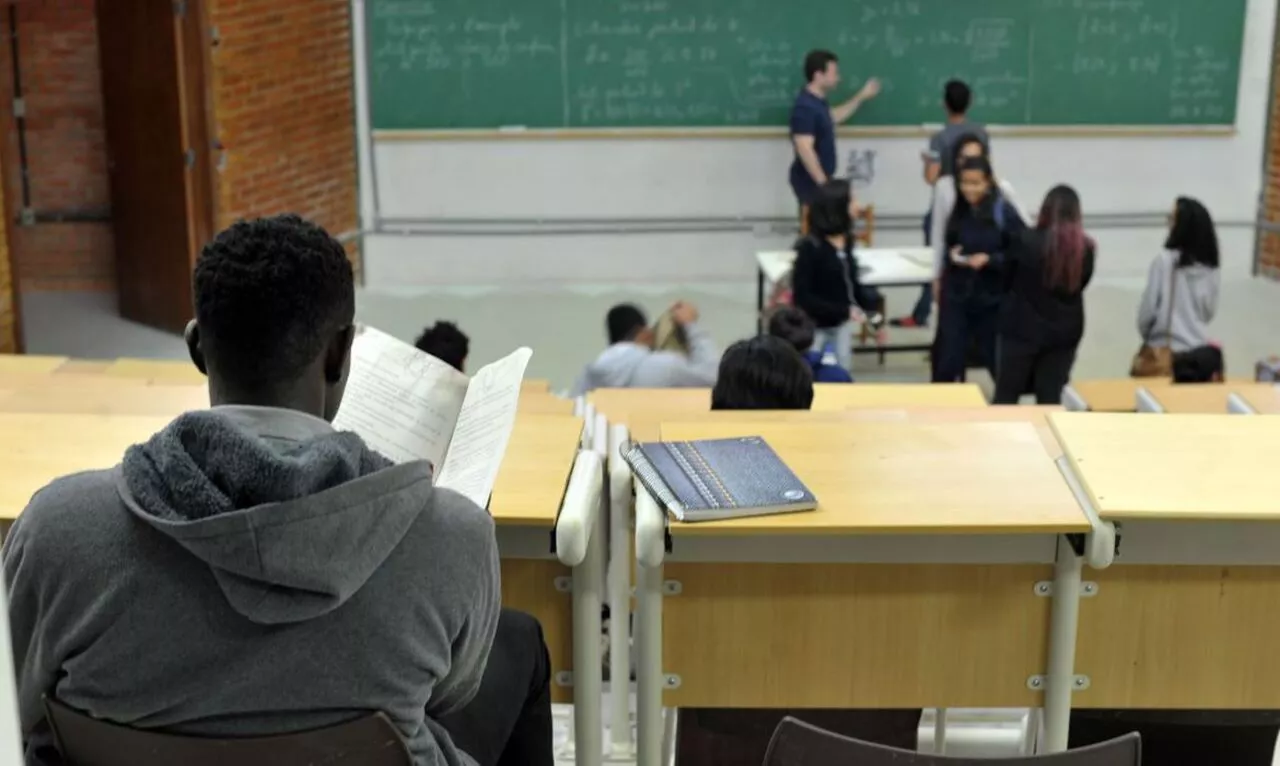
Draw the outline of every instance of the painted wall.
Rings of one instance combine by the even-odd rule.
[[[381,217],[411,228],[425,219],[461,219],[470,236],[371,236],[366,241],[366,277],[369,287],[392,289],[461,284],[599,282],[619,280],[677,282],[752,278],[753,251],[787,244],[790,236],[761,225],[738,232],[539,234],[529,232],[573,221],[605,219],[620,229],[643,230],[642,220],[717,219],[781,219],[795,214],[786,179],[791,153],[785,138],[724,138],[563,140],[507,137],[491,140],[376,140],[372,175],[365,162],[363,211],[370,220],[374,174]],[[1236,132],[1232,135],[1161,137],[995,137],[993,149],[996,171],[1014,184],[1026,204],[1034,208],[1051,185],[1068,181],[1081,192],[1087,215],[1138,216],[1145,228],[1097,228],[1103,277],[1141,277],[1164,238],[1159,223],[1179,193],[1201,197],[1221,223],[1227,274],[1247,276],[1252,268],[1273,55],[1275,0],[1249,0]],[[841,138],[841,155],[875,152],[874,179],[861,195],[875,204],[884,224],[878,244],[918,244],[916,223],[930,195],[920,179],[919,153],[926,143],[923,131],[918,137],[884,138],[849,135]],[[474,219],[521,219],[513,235]],[[896,220],[898,231],[884,230]]]

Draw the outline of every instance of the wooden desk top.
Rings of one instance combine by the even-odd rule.
[[[109,376],[147,380],[159,383],[180,383],[205,384],[206,377],[198,371],[190,361],[137,359],[121,358],[106,366],[102,374]]]
[[[1240,396],[1259,414],[1280,414],[1280,388],[1273,384],[1256,384],[1245,388],[1236,389]]]
[[[0,373],[50,374],[68,361],[66,357],[48,356],[39,356],[15,354],[0,354]]]
[[[961,407],[986,407],[987,403],[978,385],[968,384],[816,384],[812,410],[817,411],[839,411],[851,409],[878,409],[932,407],[954,408]],[[649,412],[669,411],[710,412],[710,388],[687,388],[683,389],[601,389],[589,395],[589,401],[612,422],[626,422],[634,415]]]
[[[1068,458],[1072,461],[1101,518],[1110,519],[1280,520],[1274,476],[1276,455],[1280,453],[1280,431],[1270,418],[1229,415],[1135,415],[1080,413],[1051,414],[1050,422]]]
[[[5,390],[0,390],[0,411],[9,412],[150,416],[174,418],[186,411],[209,408],[208,390],[203,386],[179,385],[145,386],[121,384],[118,380],[109,379],[86,381],[69,384],[60,376],[56,376],[44,386]]]
[[[549,393],[526,389],[522,389],[518,403],[518,411],[523,415],[557,415],[572,416],[574,408],[574,401],[553,396]]]
[[[1252,394],[1258,394],[1264,401],[1269,396],[1274,397],[1274,388],[1271,384],[1253,383],[1237,383],[1228,382],[1213,384],[1184,384],[1148,385],[1147,389],[1168,414],[1227,414],[1228,396],[1234,392],[1249,401]]]
[[[1137,407],[1136,402],[1136,393],[1138,388],[1144,386],[1150,387],[1169,383],[1168,379],[1139,379],[1126,378],[1122,379],[1074,381],[1071,384],[1094,412],[1135,412]]]
[[[522,381],[521,388],[522,392],[527,392],[550,393],[550,384],[548,380],[542,379],[526,379]]]
[[[97,415],[0,413],[0,520],[13,520],[21,513],[34,493],[59,477],[88,470],[108,468],[118,463],[127,447],[144,441],[168,424],[169,417],[106,417]]]
[[[710,439],[762,435],[820,500],[818,511],[697,524],[673,524],[673,533],[685,535],[771,533],[836,534],[1045,534],[1088,530],[1087,521],[1032,425],[1025,423],[935,423],[867,422],[854,429],[840,423],[820,424],[742,422],[664,423],[660,429],[664,440]]]
[[[583,420],[572,416],[532,415],[522,412],[518,415],[503,463],[498,473],[489,506],[496,523],[506,525],[534,525],[552,528],[557,518],[574,461],[581,443]]]

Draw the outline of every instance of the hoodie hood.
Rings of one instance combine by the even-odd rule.
[[[208,566],[231,606],[253,622],[268,625],[301,622],[332,612],[359,590],[398,545],[433,493],[430,465],[420,461],[397,466],[370,449],[355,434],[335,432],[327,423],[297,412],[223,408],[183,415],[146,443],[132,447],[124,455],[118,488],[123,502],[132,513]]]
[[[629,342],[621,342],[608,347],[586,368],[585,379],[588,391],[600,388],[617,388],[628,387],[635,377],[637,370],[653,352],[645,346]]]

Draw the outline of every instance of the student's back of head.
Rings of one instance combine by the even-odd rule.
[[[813,236],[824,238],[847,236],[852,232],[854,225],[852,214],[852,190],[848,181],[836,179],[823,184],[809,207],[809,231]]]
[[[964,116],[970,108],[972,97],[972,91],[966,83],[957,79],[952,79],[944,85],[944,103],[948,113],[954,116]]]
[[[765,335],[741,341],[729,347],[722,358],[716,383],[712,391],[712,410],[809,410],[815,394],[812,373],[809,365],[789,342],[776,337]]]
[[[768,328],[768,334],[781,339],[785,341],[802,354],[806,353],[813,347],[816,332],[814,323],[804,311],[793,307],[782,307],[775,311],[770,318]]]
[[[1219,383],[1225,380],[1224,357],[1221,349],[1215,346],[1201,346],[1188,351],[1174,354],[1173,359],[1173,383]]]
[[[1198,265],[1214,269],[1219,267],[1219,246],[1214,223],[1211,215],[1202,203],[1192,198],[1180,197],[1176,201],[1172,222],[1166,244],[1166,248],[1179,254],[1178,267],[1182,268]]]
[[[648,328],[647,318],[642,310],[633,304],[619,304],[610,309],[606,317],[606,326],[609,345],[641,339]]]
[[[469,339],[453,322],[439,321],[420,335],[415,344],[418,349],[446,363],[461,372],[465,372],[465,363],[469,353]]]
[[[348,359],[353,336],[354,296],[352,268],[342,245],[318,226],[293,214],[239,222],[217,235],[203,250],[194,269],[195,322],[188,326],[187,339],[194,363],[210,377],[210,393],[213,404],[248,404],[296,409],[330,419],[336,414],[345,385]]]

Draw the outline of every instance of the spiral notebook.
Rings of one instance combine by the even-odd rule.
[[[637,444],[625,450],[623,456],[643,485],[664,508],[681,522],[694,522],[815,510],[817,499],[760,436],[687,442],[661,442]]]

